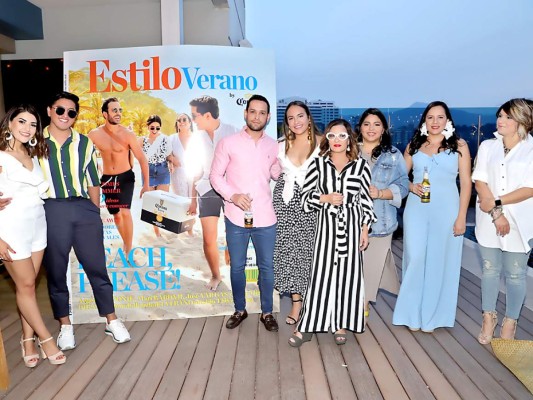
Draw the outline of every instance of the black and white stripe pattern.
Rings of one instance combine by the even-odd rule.
[[[362,224],[369,225],[376,220],[373,208],[373,203],[369,193],[370,177],[370,170],[365,160],[359,159],[348,163],[339,174],[328,157],[319,157],[310,165],[302,191],[302,205],[306,212],[318,212],[311,276],[301,319],[298,325],[298,331],[305,332],[335,331],[345,329],[361,333],[364,329],[364,317],[363,313],[364,291],[362,268],[362,253],[359,249],[359,242]],[[343,193],[345,203],[341,206],[320,203],[320,195],[334,192]]]

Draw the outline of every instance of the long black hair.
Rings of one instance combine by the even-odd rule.
[[[409,153],[412,157],[427,140],[428,136],[421,134],[421,127],[425,122],[428,112],[433,108],[439,106],[443,107],[447,119],[451,122],[453,127],[455,127],[449,108],[443,101],[433,101],[427,106],[422,115],[417,129],[416,129],[412,138],[409,144]],[[438,150],[442,149],[461,154],[458,150],[458,144],[459,138],[455,131],[448,139],[444,138],[441,143]]]

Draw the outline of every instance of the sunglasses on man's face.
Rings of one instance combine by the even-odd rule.
[[[59,116],[61,116],[65,114],[65,111],[67,111],[67,114],[69,118],[74,119],[78,114],[76,110],[72,109],[70,109],[66,110],[64,107],[60,106],[53,106],[55,107],[51,107],[55,110],[55,113]]]
[[[158,127],[150,127],[149,129],[152,131],[157,130],[158,131],[162,128]]]

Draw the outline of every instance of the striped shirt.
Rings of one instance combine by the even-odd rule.
[[[89,198],[87,187],[100,186],[97,167],[96,155],[93,143],[88,137],[79,133],[73,129],[69,138],[61,145],[56,140],[49,132],[47,126],[43,133],[49,149],[49,156],[46,160],[45,158],[39,160],[41,168],[45,177],[48,181],[50,185],[48,192],[49,198],[57,198],[80,197]]]

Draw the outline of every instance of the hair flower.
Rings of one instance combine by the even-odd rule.
[[[446,140],[447,140],[454,134],[455,130],[451,121],[449,120],[447,120],[447,122],[443,132],[442,132]]]
[[[428,133],[426,123],[424,122],[420,128],[420,134],[423,136],[428,136]]]

